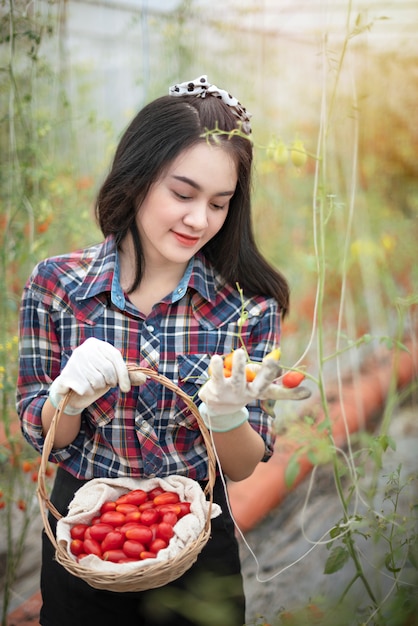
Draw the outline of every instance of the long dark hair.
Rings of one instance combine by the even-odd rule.
[[[130,230],[132,235],[136,254],[136,275],[131,291],[137,287],[142,277],[144,265],[141,243],[136,224],[136,212],[153,184],[178,156],[183,151],[202,141],[218,141],[231,153],[237,163],[238,179],[236,190],[231,200],[227,217],[220,231],[202,248],[202,252],[227,282],[235,286],[237,282],[246,294],[271,296],[277,300],[284,316],[288,308],[289,292],[287,281],[261,254],[256,245],[251,220],[251,172],[253,156],[252,142],[249,137],[230,133],[239,127],[237,119],[226,104],[214,96],[200,97],[186,95],[180,97],[166,96],[156,99],[144,107],[131,122],[122,137],[116,151],[111,169],[98,194],[95,207],[97,220],[105,237],[112,233],[118,246]],[[211,140],[205,132],[209,129],[220,129]]]

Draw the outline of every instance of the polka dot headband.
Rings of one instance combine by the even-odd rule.
[[[251,114],[243,107],[239,101],[224,90],[210,84],[207,80],[207,76],[203,75],[193,80],[174,85],[169,88],[169,95],[174,96],[193,95],[197,97],[205,98],[207,94],[219,98],[231,108],[232,112],[241,122],[241,130],[248,135],[251,134],[251,127],[250,122]]]

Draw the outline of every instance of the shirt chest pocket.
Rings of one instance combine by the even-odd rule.
[[[208,379],[208,370],[210,359],[210,355],[206,353],[198,354],[182,354],[177,356],[178,372],[178,386],[198,407],[200,400],[198,396],[198,392],[201,387]],[[190,411],[184,410],[181,416],[178,416],[177,423],[192,429],[197,428],[196,420]],[[179,404],[184,404],[181,400]]]

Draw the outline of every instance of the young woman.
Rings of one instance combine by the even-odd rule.
[[[250,194],[252,155],[249,115],[236,99],[201,78],[169,88],[171,93],[146,105],[130,124],[118,145],[111,170],[97,196],[96,213],[105,241],[90,248],[42,261],[34,270],[23,292],[20,322],[20,367],[16,402],[25,438],[40,452],[57,406],[70,389],[74,391],[57,428],[51,459],[59,465],[50,500],[64,516],[76,490],[91,478],[127,476],[142,478],[180,474],[206,485],[208,458],[198,426],[185,403],[156,381],[129,378],[126,363],[135,363],[166,375],[193,398],[212,433],[220,464],[218,470],[235,482],[243,479],[272,454],[271,418],[262,409],[260,400],[274,396],[271,384],[278,375],[278,361],[266,359],[253,383],[245,382],[245,352],[240,349],[242,340],[252,360],[260,361],[279,344],[280,320],[289,306],[287,281],[259,253],[252,233]],[[212,625],[242,626],[246,616],[238,549],[222,483],[218,477],[213,496],[223,513],[212,522],[212,535],[193,567],[182,577],[164,588],[138,593],[118,593],[95,590],[55,562],[53,546],[44,535],[41,586],[43,601],[40,622],[43,626],[139,625],[144,626],[201,624],[199,613],[213,611]],[[233,377],[224,379],[221,356],[234,350]],[[242,310],[241,289],[244,295],[246,321],[239,323]]]

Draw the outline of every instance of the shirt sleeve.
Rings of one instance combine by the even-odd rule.
[[[42,291],[39,285],[36,285],[37,271],[36,269],[24,289],[21,303],[19,319],[19,366],[17,383],[16,406],[23,435],[28,442],[38,451],[42,453],[44,442],[42,427],[41,414],[44,403],[48,395],[50,384],[59,375],[61,368],[61,351],[50,309],[40,296]],[[55,450],[49,459],[56,462],[64,460],[71,455],[68,449]]]

